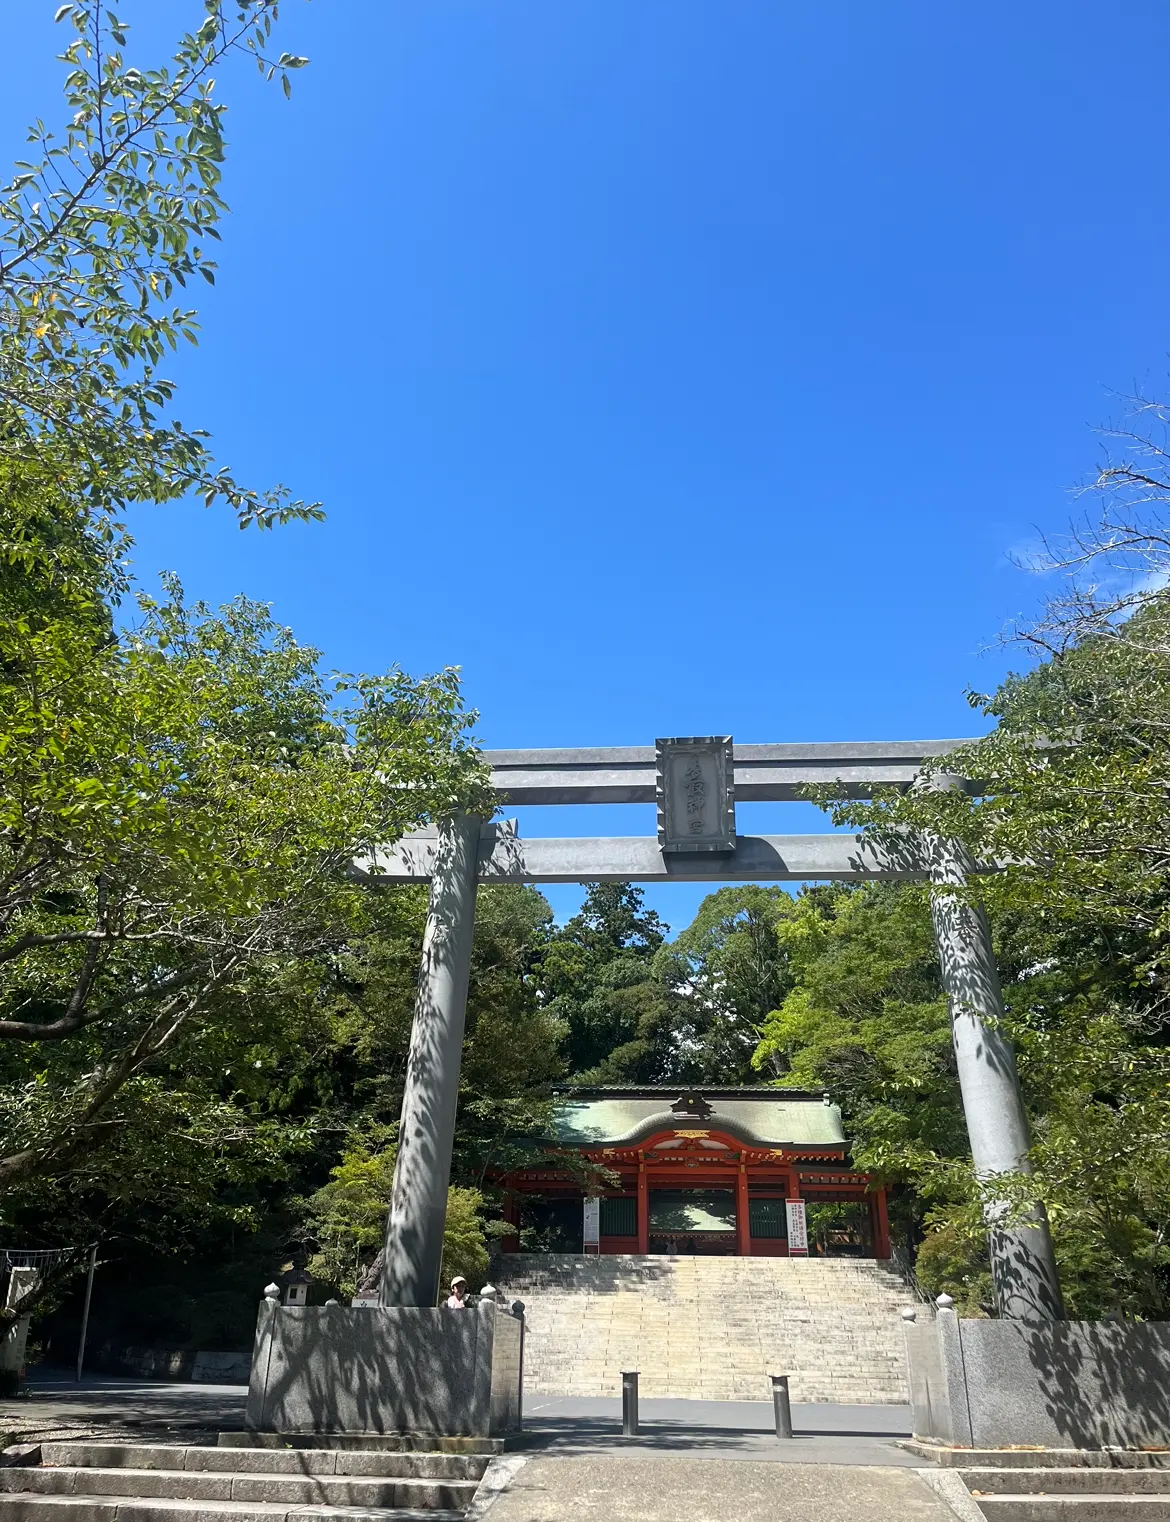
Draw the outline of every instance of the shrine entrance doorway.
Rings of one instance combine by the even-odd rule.
[[[649,1253],[656,1254],[723,1256],[737,1256],[737,1224],[735,1191],[731,1188],[714,1188],[695,1185],[687,1187],[649,1189]]]

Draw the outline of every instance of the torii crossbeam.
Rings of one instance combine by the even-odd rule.
[[[945,769],[945,758],[966,740],[734,746],[729,736],[659,740],[654,747],[484,752],[501,805],[657,803],[658,834],[650,837],[522,839],[513,821],[488,821],[463,814],[379,850],[354,865],[368,881],[431,880],[431,893],[405,1089],[381,1291],[382,1304],[434,1305],[438,1288],[478,883],[828,881],[929,879],[933,883],[932,912],[975,1171],[981,1179],[1030,1172],[1028,1127],[1011,1047],[1002,1031],[1004,1007],[985,915],[960,891],[974,866],[957,843],[923,836],[880,846],[846,833],[768,836],[735,833],[735,802],[786,802],[804,799],[810,786],[828,787],[838,797],[869,800],[883,787],[970,787]],[[1059,1318],[1062,1310],[1050,1233],[1039,1206],[1023,1219],[993,1201],[986,1209],[1000,1314],[1030,1320]]]

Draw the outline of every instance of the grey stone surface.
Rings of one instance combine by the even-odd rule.
[[[999,1175],[1031,1173],[1029,1128],[1011,1043],[1002,1030],[1006,1013],[986,915],[963,891],[975,866],[959,842],[925,835],[923,843],[930,861],[931,910],[943,984],[947,994],[964,1114],[976,1176],[986,1184]],[[999,1315],[1033,1321],[1064,1316],[1053,1246],[1045,1214],[1038,1204],[1025,1219],[1005,1223],[1008,1207],[993,1200],[986,1208],[992,1269]],[[925,784],[931,788],[963,790],[962,779],[938,772]]]
[[[67,1518],[69,1522],[116,1522],[119,1506],[116,1500],[93,1499],[43,1495],[0,1493],[0,1519],[4,1522],[57,1522]]]
[[[1030,1324],[1011,1320],[963,1320],[950,1313],[920,1331],[936,1335],[951,1419],[949,1430],[917,1431],[922,1412],[938,1411],[938,1401],[929,1401],[924,1388],[929,1378],[921,1340],[907,1339],[917,1435],[974,1449],[1025,1445],[1052,1448],[1156,1447],[1170,1445],[1170,1323],[1054,1322]]]
[[[491,1302],[460,1311],[412,1307],[282,1307],[265,1300],[259,1311],[256,1352],[246,1414],[247,1425],[260,1431],[342,1433],[421,1433],[492,1437],[518,1426],[521,1322]],[[501,1373],[493,1379],[497,1359]]]
[[[1170,1516],[1170,1507],[1164,1498],[1146,1495],[1123,1495],[1101,1496],[1084,1495],[1016,1496],[997,1495],[979,1498],[980,1509],[986,1522],[1139,1522],[1165,1522]]]
[[[249,1378],[250,1366],[248,1351],[196,1351],[191,1371],[192,1381],[199,1383],[221,1384],[238,1382],[246,1384]]]
[[[985,1522],[983,1515],[964,1477],[953,1470],[941,1469],[919,1469],[917,1474],[944,1502],[959,1522]]]
[[[735,849],[735,821],[733,744],[731,736],[663,738],[656,741],[658,842],[664,853],[704,851],[723,853]]]
[[[904,1320],[904,1332],[908,1370],[913,1370],[910,1386],[913,1417],[913,1432],[920,1434],[931,1434],[941,1441],[949,1443],[954,1441],[948,1382],[943,1378],[941,1354],[933,1314],[922,1308],[914,1321]]]
[[[432,847],[432,880],[402,1104],[391,1204],[387,1223],[380,1295],[383,1306],[434,1307],[438,1297],[475,913],[477,856],[481,819],[461,813],[445,823]]]
[[[1060,1493],[1065,1494],[1140,1494],[1170,1497],[1170,1472],[1163,1468],[1122,1469],[1114,1467],[1079,1467],[1057,1472],[1050,1467],[1003,1467],[983,1468],[964,1465],[961,1471],[962,1482],[972,1491],[988,1494]]]
[[[993,1466],[998,1469],[1042,1467],[1049,1469],[1099,1468],[1120,1471],[1134,1469],[1170,1469],[1170,1449],[1145,1450],[1041,1448],[962,1450],[912,1438],[898,1443],[901,1448],[942,1467],[969,1469]]]
[[[75,1470],[49,1470],[36,1468],[24,1469],[18,1466],[0,1468],[0,1492],[20,1492],[30,1489],[36,1489],[43,1493],[72,1494],[74,1490]]]
[[[881,878],[913,878],[926,876],[926,862],[910,842],[899,848],[864,843],[849,834],[778,835],[774,836],[736,835],[734,851],[723,855],[690,856],[665,854],[655,837],[565,838],[534,838],[488,833],[479,857],[479,881],[570,883],[586,881],[800,881],[804,880],[863,881]],[[438,846],[431,836],[408,837],[390,847],[380,848],[357,865],[372,880],[426,879],[433,875]]]
[[[519,1472],[528,1461],[525,1455],[510,1455],[496,1458],[491,1461],[481,1479],[465,1515],[465,1522],[481,1522],[495,1502],[510,1486]]]
[[[109,1468],[123,1467],[138,1469],[183,1470],[187,1451],[185,1447],[161,1445],[48,1441],[41,1446],[42,1463],[51,1466]]]
[[[219,1471],[241,1474],[252,1473],[302,1475],[333,1475],[336,1471],[337,1454],[330,1450],[277,1450],[214,1448],[197,1447],[185,1450],[183,1467],[188,1471]],[[398,1455],[369,1455],[375,1464],[392,1462]],[[363,1472],[370,1473],[394,1472],[376,1468]]]
[[[681,1522],[859,1522],[956,1522],[952,1512],[910,1469],[812,1464],[775,1466],[670,1456],[607,1456],[536,1457],[523,1467],[489,1513],[489,1522]]]
[[[852,798],[871,797],[876,786],[911,785],[923,761],[945,755],[969,740],[901,741],[753,745],[737,744],[734,748],[734,787],[740,801],[792,801],[802,799],[804,786],[834,784]],[[656,749],[648,747],[485,751],[484,759],[492,769],[493,783],[509,802],[518,804],[613,803],[654,803]]]

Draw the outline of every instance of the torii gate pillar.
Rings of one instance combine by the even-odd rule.
[[[387,1222],[380,1299],[383,1305],[434,1307],[438,1297],[474,927],[480,817],[460,813],[439,827],[404,1090],[391,1204]]]
[[[932,916],[944,987],[948,997],[959,1081],[976,1178],[986,1185],[998,1174],[1030,1174],[1029,1129],[1012,1046],[1002,1029],[1006,1010],[984,909],[960,893],[973,866],[964,848],[956,841],[927,836],[925,843],[930,866]],[[1033,1205],[1023,1218],[1001,1227],[1008,1206],[993,1199],[985,1207],[993,1279],[999,1316],[1028,1321],[1063,1319],[1064,1312],[1051,1235],[1043,1205]],[[961,778],[935,773],[927,785],[940,788],[962,788]]]

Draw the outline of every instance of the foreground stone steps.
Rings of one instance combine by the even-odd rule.
[[[525,1386],[530,1394],[605,1396],[619,1395],[622,1369],[638,1369],[643,1396],[769,1400],[771,1373],[788,1373],[793,1400],[865,1404],[906,1401],[901,1309],[914,1299],[899,1274],[874,1260],[639,1256],[505,1255],[493,1266],[493,1279],[526,1305]]]
[[[981,1501],[992,1497],[1042,1494],[1050,1498],[1054,1495],[1154,1495],[1170,1498],[1170,1470],[1162,1468],[1108,1468],[1100,1467],[1057,1470],[1048,1467],[1012,1468],[964,1468],[961,1474],[970,1491]]]
[[[125,1471],[193,1474],[276,1477],[285,1476],[313,1477],[438,1478],[479,1482],[488,1461],[484,1456],[440,1452],[390,1451],[345,1451],[311,1448],[286,1449],[209,1447],[173,1447],[168,1445],[47,1442],[41,1445],[41,1472],[64,1470],[118,1472]]]
[[[464,1517],[490,1460],[486,1455],[441,1452],[348,1450],[314,1448],[208,1448],[134,1444],[44,1443],[37,1453],[22,1454],[0,1469],[0,1522],[157,1522],[375,1522],[441,1522]]]
[[[1125,1493],[1108,1495],[1100,1494],[1000,1495],[975,1498],[984,1516],[991,1522],[1079,1522],[1125,1522],[1126,1518],[1141,1518],[1145,1522],[1166,1522],[1170,1517],[1170,1496]]]
[[[980,1453],[975,1464],[966,1456],[953,1465],[987,1522],[1127,1522],[1170,1522],[1170,1454],[1162,1451],[1041,1452],[993,1450]]]
[[[464,1510],[396,1508],[392,1510],[355,1507],[305,1507],[287,1508],[277,1504],[207,1501],[197,1503],[173,1498],[149,1498],[72,1495],[0,1493],[0,1522],[208,1522],[296,1522],[464,1522]]]

